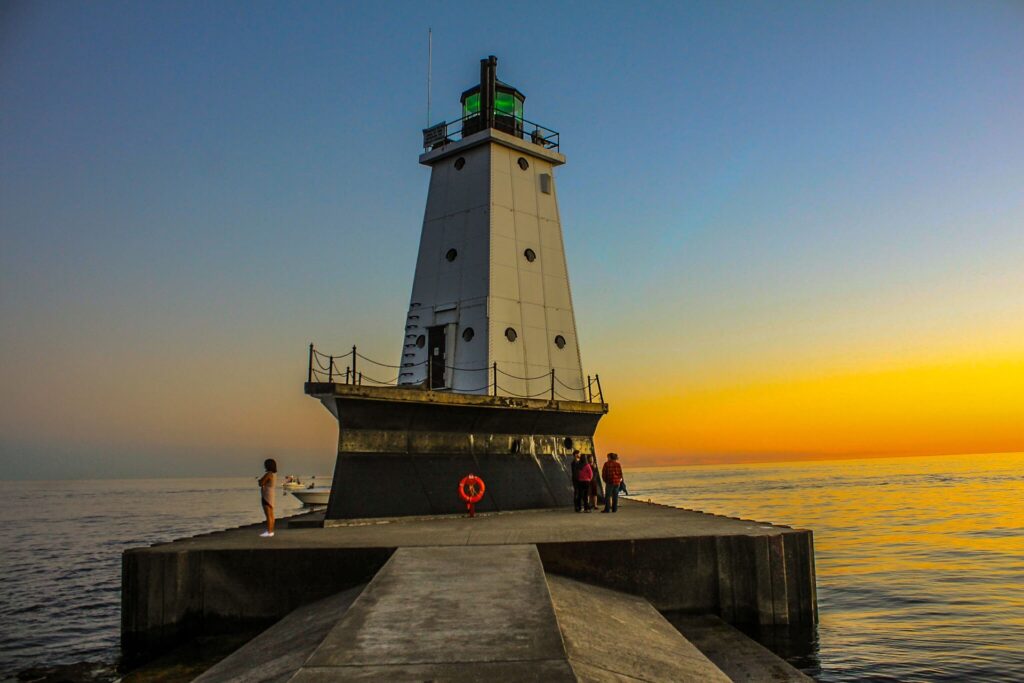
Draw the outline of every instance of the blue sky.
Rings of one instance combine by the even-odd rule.
[[[429,172],[415,161],[425,120],[426,30],[434,29],[433,120],[456,118],[459,93],[478,79],[478,59],[497,54],[500,77],[526,93],[526,117],[559,131],[569,163],[559,171],[559,194],[584,361],[627,401],[646,385],[737,382],[795,372],[808,364],[831,368],[960,354],[1020,353],[1024,289],[1024,5],[1015,2],[399,3],[132,3],[12,2],[0,9],[0,355],[0,453],[11,476],[105,476],[234,472],[258,449],[289,455],[308,469],[330,467],[333,424],[300,392],[306,342],[343,350],[355,342],[385,361],[398,356]]]

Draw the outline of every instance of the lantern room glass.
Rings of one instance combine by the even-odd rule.
[[[480,95],[478,91],[466,97],[463,103],[463,118],[480,113]]]
[[[524,100],[518,93],[509,90],[499,85],[494,98],[494,108],[496,116],[514,118],[516,130],[521,130],[524,116]],[[462,115],[464,119],[480,114],[480,94],[479,90],[465,96],[462,103]]]

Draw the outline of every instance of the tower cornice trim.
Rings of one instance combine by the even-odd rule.
[[[429,151],[419,156],[420,164],[431,166],[442,160],[464,152],[469,149],[485,144],[496,143],[531,156],[547,161],[554,166],[563,165],[566,161],[565,156],[541,146],[495,129],[491,128],[475,133],[459,141],[448,144],[441,148]]]

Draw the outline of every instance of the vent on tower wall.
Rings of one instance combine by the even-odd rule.
[[[540,188],[542,193],[549,194],[551,193],[551,174],[543,173],[539,174],[540,182]]]

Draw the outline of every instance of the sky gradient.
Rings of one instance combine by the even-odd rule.
[[[387,363],[399,357],[429,172],[416,161],[425,120],[426,29],[434,32],[433,121],[458,117],[458,94],[477,80],[480,57],[498,55],[500,77],[526,93],[526,117],[559,131],[568,163],[558,170],[559,198],[585,374],[599,372],[611,410],[596,434],[599,451],[618,450],[629,465],[1024,450],[1024,5],[1016,2],[548,3],[83,3],[5,2],[0,17],[0,479],[250,473],[270,454],[289,472],[331,472],[337,426],[326,410],[302,394],[308,342],[339,354],[352,346]]]

